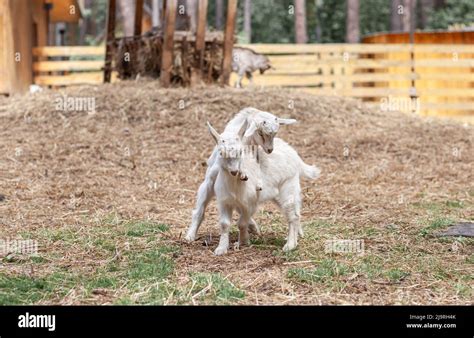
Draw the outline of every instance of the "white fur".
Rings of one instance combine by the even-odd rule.
[[[268,201],[272,201],[278,205],[284,214],[289,226],[287,241],[283,249],[285,251],[293,250],[297,245],[298,235],[303,235],[300,223],[301,196],[300,177],[315,179],[320,173],[319,168],[305,164],[294,149],[281,139],[275,137],[274,142],[275,149],[270,155],[258,150],[259,163],[252,154],[246,153],[241,159],[241,164],[249,175],[248,181],[240,181],[230,174],[226,167],[227,158],[217,155],[217,177],[214,187],[214,191],[218,202],[219,220],[221,235],[219,244],[215,251],[215,255],[221,255],[226,253],[229,247],[229,234],[233,211],[237,210],[241,216],[238,222],[239,232],[239,246],[249,244],[249,224],[253,223],[252,217],[257,210],[259,204]],[[263,181],[263,191],[256,191],[259,176]]]
[[[241,110],[226,126],[224,131],[221,135],[222,138],[231,140],[236,138],[244,122],[247,122],[247,129],[242,142],[244,146],[261,146],[267,153],[273,151],[273,139],[279,128],[279,125],[293,124],[297,121],[293,119],[281,119],[270,113],[259,110],[255,108],[249,107]],[[185,239],[193,242],[196,238],[198,230],[203,220],[206,207],[214,195],[214,184],[217,177],[219,168],[217,164],[218,150],[216,146],[207,162],[208,166],[204,180],[198,189],[196,205],[192,215],[192,222],[186,234]],[[252,232],[259,233],[259,229],[257,223],[251,219],[249,226]],[[239,169],[239,175],[242,180],[249,176]],[[256,186],[256,190],[262,187],[261,183]],[[261,137],[260,133],[265,135]]]

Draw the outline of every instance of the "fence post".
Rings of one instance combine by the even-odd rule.
[[[112,64],[112,57],[113,45],[115,38],[115,29],[116,7],[116,0],[109,0],[108,6],[107,27],[106,47],[104,67],[104,77],[103,82],[108,84],[111,80]]]
[[[206,25],[207,19],[207,14],[208,0],[199,0],[198,19],[196,34],[196,52],[198,56],[199,60],[199,66],[202,80],[204,80],[205,72],[203,68],[204,64],[204,57]]]
[[[143,0],[136,0],[134,26],[134,36],[138,36],[141,35],[142,31],[142,27],[143,7]]]
[[[234,33],[235,23],[237,8],[237,0],[229,0],[228,3],[226,25],[225,29],[224,44],[224,56],[222,64],[222,85],[228,85],[231,71],[232,59],[232,52],[234,40]]]
[[[170,84],[171,70],[173,63],[174,36],[176,16],[177,0],[167,0],[166,5],[165,22],[164,39],[162,55],[161,69],[160,80],[163,87],[168,87]]]

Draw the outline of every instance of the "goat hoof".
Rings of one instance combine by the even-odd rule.
[[[247,239],[243,239],[243,240],[238,242],[239,244],[239,248],[243,246],[249,246],[250,244],[250,240],[248,237]]]
[[[246,175],[241,175],[240,178],[240,180],[245,181],[249,180],[248,179],[248,176]]]
[[[253,225],[255,224],[250,224],[249,227],[249,233],[255,234],[256,235],[260,235],[261,233],[259,226],[257,224]]]
[[[283,251],[285,252],[289,252],[295,249],[297,247],[295,246],[297,245],[293,244],[286,243],[284,247],[283,246]]]
[[[191,234],[187,234],[185,237],[185,239],[187,242],[191,242],[195,241],[196,237],[195,239],[195,235]]]
[[[304,233],[302,228],[300,228],[298,232],[298,234],[300,238],[304,238]]]
[[[226,254],[228,249],[226,248],[221,247],[217,247],[215,251],[214,252],[215,255],[218,256]]]

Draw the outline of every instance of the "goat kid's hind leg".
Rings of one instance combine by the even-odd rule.
[[[249,81],[250,85],[253,85],[254,84],[253,80],[253,76],[251,72],[246,72],[246,76]]]
[[[213,253],[216,255],[223,255],[227,253],[229,246],[229,242],[230,224],[232,217],[232,207],[226,206],[219,206],[219,214],[220,234],[220,238],[218,246]]]
[[[192,222],[185,237],[186,241],[194,241],[196,238],[198,230],[203,220],[205,211],[208,204],[214,195],[214,184],[216,180],[218,173],[218,169],[213,167],[209,168],[206,174],[205,180],[201,184],[198,190],[197,196],[197,200],[195,208],[192,214]]]
[[[298,216],[298,233],[299,237],[303,238],[304,237],[304,233],[300,218],[301,213],[300,212],[302,203],[300,189],[298,189],[298,193],[295,197],[295,212]]]
[[[241,215],[238,222],[239,234],[239,240],[238,242],[239,246],[249,245],[250,243],[249,230],[249,225],[250,221],[248,216],[244,214],[241,214]]]
[[[283,251],[287,252],[295,249],[298,243],[298,237],[301,228],[300,223],[299,200],[300,202],[300,189],[299,185],[295,182],[290,181],[285,184],[280,193],[279,202],[281,208],[288,222],[289,227],[287,241],[284,247],[283,246]]]

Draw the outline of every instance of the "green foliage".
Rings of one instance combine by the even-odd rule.
[[[365,0],[360,2],[360,30],[361,38],[366,35],[379,32],[384,32],[390,30],[390,6],[388,2],[384,0]]]
[[[289,43],[294,42],[294,15],[289,13],[289,6],[294,4],[292,0],[261,0],[252,2],[252,42],[255,43],[263,42],[268,43]],[[238,28],[240,32],[243,28],[243,1],[240,1],[241,5],[239,9],[238,18]]]
[[[474,1],[470,0],[447,0],[445,6],[435,11],[432,11],[428,21],[427,28],[432,29],[447,29],[451,25],[457,24],[474,25]]]

